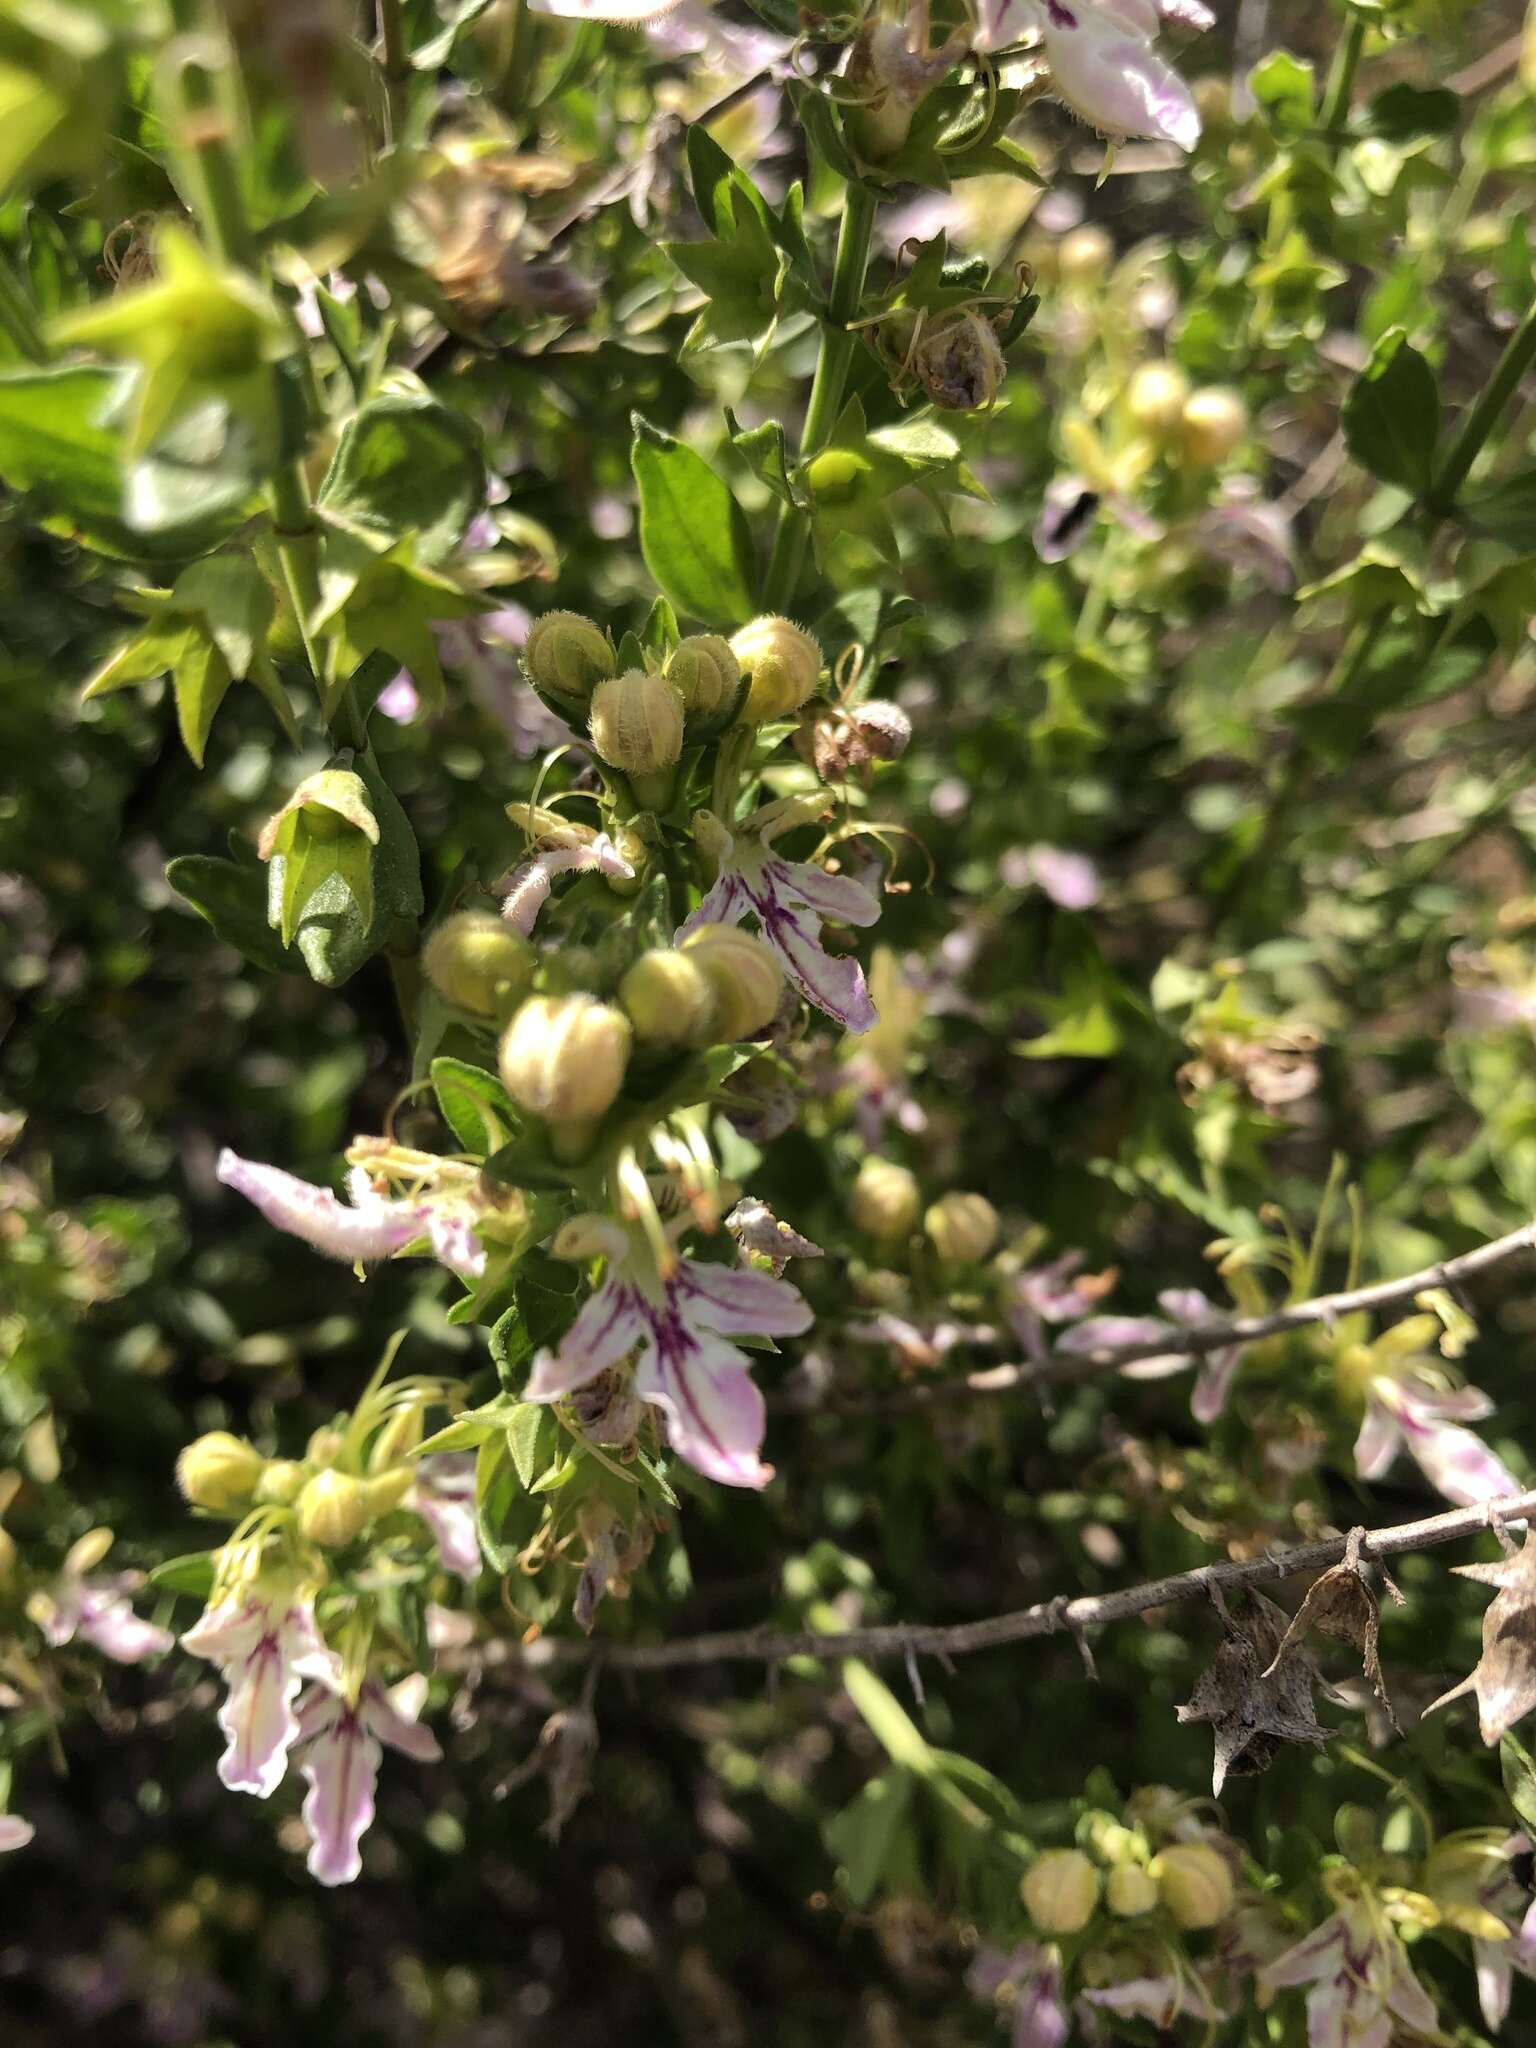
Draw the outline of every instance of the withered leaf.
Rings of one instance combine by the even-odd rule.
[[[1267,1768],[1284,1742],[1325,1745],[1329,1738],[1316,1719],[1313,1697],[1314,1674],[1304,1658],[1294,1650],[1280,1655],[1289,1619],[1274,1603],[1251,1591],[1242,1595],[1235,1613],[1214,1585],[1212,1589],[1226,1636],[1188,1702],[1176,1710],[1180,1723],[1210,1723],[1214,1738],[1213,1791],[1219,1796],[1227,1776],[1255,1774]]]
[[[1269,1680],[1309,1629],[1349,1644],[1361,1652],[1364,1674],[1394,1731],[1401,1732],[1385,1686],[1379,1658],[1379,1602],[1367,1578],[1367,1568],[1360,1555],[1365,1531],[1358,1527],[1349,1533],[1344,1560],[1322,1573],[1309,1588],[1263,1677]],[[1394,1601],[1401,1605],[1404,1598],[1388,1574],[1382,1571],[1383,1582]]]
[[[1481,1658],[1470,1675],[1435,1701],[1425,1712],[1433,1712],[1473,1690],[1478,1700],[1480,1732],[1485,1744],[1492,1746],[1523,1716],[1536,1709],[1536,1528],[1528,1529],[1523,1547],[1494,1563],[1453,1567],[1457,1574],[1497,1589],[1483,1619]]]

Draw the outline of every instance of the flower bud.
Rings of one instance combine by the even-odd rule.
[[[846,134],[867,162],[877,163],[898,153],[907,141],[917,108],[965,52],[966,40],[957,36],[934,52],[910,48],[907,23],[875,18],[864,25],[855,38],[844,67],[843,122]]]
[[[341,1547],[353,1540],[373,1516],[367,1487],[355,1477],[335,1469],[326,1469],[310,1478],[297,1499],[298,1525],[306,1538],[327,1548]]]
[[[992,405],[1006,377],[1006,362],[992,323],[972,309],[955,312],[925,330],[912,360],[912,370],[931,403],[944,410],[975,411]]]
[[[1231,1872],[1224,1858],[1206,1843],[1176,1844],[1162,1851],[1149,1867],[1162,1902],[1177,1925],[1187,1931],[1211,1928],[1224,1918],[1233,1906],[1235,1892]]]
[[[249,1506],[267,1463],[249,1442],[224,1431],[212,1431],[199,1437],[181,1450],[176,1463],[176,1480],[186,1500],[193,1506],[224,1513],[236,1512]]]
[[[1088,1923],[1097,1906],[1101,1883],[1099,1870],[1083,1852],[1077,1849],[1049,1850],[1037,1857],[1023,1876],[1020,1889],[1023,1902],[1035,1926],[1043,1933],[1065,1935],[1077,1933]]]
[[[1213,467],[1225,460],[1240,444],[1248,432],[1249,416],[1244,402],[1236,392],[1224,387],[1205,387],[1194,392],[1185,403],[1179,420],[1178,435],[1182,456],[1191,467]]]
[[[821,648],[812,637],[790,621],[775,615],[762,615],[733,635],[730,645],[743,670],[751,677],[750,689],[738,722],[756,724],[786,716],[798,708],[818,686],[822,662]]]
[[[600,681],[614,675],[616,662],[606,635],[592,620],[571,611],[555,611],[544,614],[531,625],[523,650],[523,664],[531,681],[547,694],[584,704]]]
[[[986,1198],[977,1193],[954,1192],[939,1199],[928,1208],[924,1220],[926,1233],[941,1258],[959,1263],[979,1263],[992,1249],[998,1236],[999,1222],[996,1211]]]
[[[718,1042],[726,1043],[760,1034],[773,1018],[783,991],[783,972],[775,955],[761,939],[731,926],[707,924],[698,928],[683,941],[683,951],[700,967],[712,991],[716,1008],[711,1032]]]
[[[849,1197],[850,1213],[857,1227],[877,1238],[893,1239],[907,1235],[916,1221],[920,1204],[919,1188],[915,1177],[907,1168],[879,1157],[869,1157],[861,1165]]]
[[[1084,284],[1096,282],[1106,274],[1113,259],[1114,247],[1110,235],[1098,225],[1086,224],[1073,229],[1061,239],[1056,251],[1057,276],[1063,284]]]
[[[530,1113],[558,1124],[596,1121],[609,1109],[621,1087],[631,1045],[631,1026],[622,1012],[582,992],[561,996],[534,996],[523,1003],[502,1036],[499,1058],[501,1076],[514,1100]]]
[[[425,972],[436,989],[448,1001],[477,1015],[489,1017],[507,1014],[527,988],[534,970],[535,953],[529,942],[494,913],[470,910],[454,914],[432,932],[422,953]]]
[[[666,677],[641,670],[632,670],[599,684],[592,697],[589,729],[594,748],[605,763],[627,774],[641,803],[655,808],[664,803],[671,791],[672,772],[681,754],[684,735],[683,697],[676,684]]]
[[[4,1527],[0,1525],[0,1585],[4,1585],[11,1577],[14,1572],[17,1556],[17,1547],[14,1539]]]
[[[1126,405],[1130,418],[1138,428],[1160,440],[1168,438],[1179,429],[1185,405],[1190,396],[1189,381],[1182,369],[1170,362],[1148,362],[1138,367],[1127,386]]]
[[[81,1577],[91,1572],[104,1561],[114,1542],[114,1533],[109,1527],[97,1527],[87,1532],[72,1545],[64,1560],[63,1570],[65,1577]]]
[[[385,1472],[413,1454],[423,1440],[425,1411],[422,1402],[414,1401],[395,1408],[373,1439],[369,1453],[369,1471],[375,1474]]]
[[[1122,1864],[1110,1869],[1105,1884],[1105,1898],[1110,1912],[1122,1918],[1137,1917],[1150,1911],[1159,1903],[1158,1885],[1146,1869],[1137,1864]]]
[[[668,659],[664,671],[681,695],[687,721],[706,721],[720,715],[734,699],[741,678],[741,666],[727,639],[713,633],[684,638]]]
[[[369,1519],[385,1514],[400,1505],[415,1483],[416,1474],[409,1465],[400,1465],[366,1480],[363,1490]]]
[[[272,1460],[267,1462],[257,1484],[254,1497],[257,1504],[288,1504],[295,1500],[307,1477],[304,1465],[292,1460]]]
[[[344,1438],[340,1430],[331,1425],[325,1425],[315,1430],[310,1437],[306,1450],[306,1462],[316,1466],[332,1465],[340,1454]]]
[[[716,1001],[713,987],[699,960],[678,949],[656,949],[642,954],[627,971],[619,985],[618,999],[641,1043],[675,1046],[707,1045],[715,1019]]]

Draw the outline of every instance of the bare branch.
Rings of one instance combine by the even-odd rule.
[[[782,1412],[899,1413],[949,1403],[959,1396],[1004,1393],[1027,1387],[1083,1379],[1145,1359],[1178,1353],[1196,1356],[1233,1345],[1247,1344],[1314,1324],[1330,1324],[1350,1314],[1393,1306],[1434,1287],[1451,1290],[1518,1253],[1536,1248],[1535,1223],[1412,1274],[1287,1305],[1268,1314],[1170,1326],[1156,1337],[1097,1348],[1090,1352],[1054,1352],[1038,1363],[1004,1364],[960,1376],[925,1381],[894,1390],[794,1394],[773,1404]]]
[[[1340,1536],[1249,1561],[1219,1563],[1106,1594],[1053,1600],[1001,1615],[951,1626],[908,1625],[878,1626],[841,1632],[740,1630],[653,1644],[618,1645],[549,1637],[506,1648],[505,1657],[529,1669],[584,1662],[598,1656],[612,1668],[643,1671],[741,1661],[774,1663],[793,1656],[886,1658],[925,1655],[954,1657],[1064,1631],[1076,1633],[1165,1606],[1326,1569],[1344,1559],[1352,1537]],[[1536,1515],[1535,1489],[1505,1499],[1363,1534],[1358,1556],[1379,1559],[1438,1546]]]

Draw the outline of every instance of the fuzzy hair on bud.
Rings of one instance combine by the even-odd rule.
[[[959,1263],[977,1263],[986,1257],[996,1243],[1000,1221],[991,1203],[978,1193],[955,1192],[942,1197],[928,1208],[924,1220],[925,1231],[941,1258]]]
[[[631,1024],[621,1011],[580,992],[532,997],[516,1012],[501,1041],[499,1060],[501,1076],[514,1100],[525,1110],[555,1124],[589,1122],[600,1118],[615,1100],[623,1080],[632,1042]]]
[[[869,1157],[862,1164],[849,1195],[849,1212],[856,1226],[877,1239],[892,1240],[908,1235],[916,1222],[920,1205],[918,1181],[908,1168],[879,1157]]]
[[[1078,1849],[1047,1850],[1034,1860],[1021,1881],[1021,1896],[1032,1921],[1041,1932],[1054,1935],[1070,1935],[1080,1932],[1092,1917],[1099,1900],[1102,1874],[1088,1856]]]
[[[236,1513],[250,1505],[267,1463],[249,1442],[226,1431],[210,1431],[183,1448],[175,1464],[178,1487],[190,1505],[221,1513]]]
[[[1152,1861],[1150,1871],[1162,1902],[1177,1925],[1187,1931],[1207,1929],[1217,1925],[1231,1911],[1235,1894],[1231,1869],[1217,1850],[1204,1843],[1173,1844]]]
[[[730,646],[741,667],[751,678],[748,695],[738,722],[759,724],[789,715],[805,702],[817,687],[823,662],[819,644],[799,626],[777,615],[762,615],[734,634]]]
[[[741,666],[728,641],[721,635],[707,634],[684,638],[668,659],[664,672],[681,694],[686,720],[704,721],[718,716],[732,701],[740,684]]]
[[[356,1538],[373,1515],[368,1488],[359,1479],[334,1469],[327,1469],[316,1474],[308,1480],[298,1498],[296,1508],[300,1530],[307,1539],[326,1548],[342,1547]]]
[[[606,635],[596,623],[580,614],[568,611],[553,611],[540,616],[530,628],[523,651],[523,665],[532,683],[549,694],[583,704],[589,699],[598,682],[615,674],[615,657]]]
[[[632,777],[650,778],[676,765],[683,747],[684,701],[677,684],[666,677],[636,669],[601,682],[593,693],[589,724],[593,744],[602,761]]]
[[[680,949],[654,949],[641,955],[626,972],[617,990],[620,1003],[641,1043],[675,1046],[707,1045],[715,1021],[716,999],[712,984],[699,960]]]
[[[684,939],[682,951],[703,973],[713,994],[715,1009],[712,1032],[718,1042],[732,1042],[759,1034],[771,1022],[783,991],[783,971],[775,955],[760,939],[733,926],[706,923]]]
[[[536,960],[533,946],[496,913],[468,910],[453,914],[432,932],[423,950],[423,968],[435,988],[448,1001],[476,1015],[490,1017],[507,1014],[531,982]]]

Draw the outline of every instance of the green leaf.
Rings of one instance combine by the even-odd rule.
[[[188,754],[196,766],[202,767],[207,739],[216,713],[233,680],[228,662],[214,641],[196,632],[190,635],[174,670],[173,681],[179,731]]]
[[[543,1404],[524,1402],[516,1407],[506,1432],[509,1451],[514,1467],[525,1490],[533,1490],[552,1462],[559,1446],[560,1430],[551,1408]]]
[[[741,429],[729,409],[726,417],[732,443],[757,478],[784,503],[794,506],[803,504],[803,494],[798,494],[791,480],[792,461],[784,428],[779,421],[770,421],[749,429]]]
[[[1423,136],[1441,136],[1453,133],[1462,112],[1461,96],[1447,87],[1423,88],[1402,81],[1375,95],[1367,104],[1359,124],[1365,133],[1387,141],[1404,142]]]
[[[317,500],[330,517],[391,545],[411,533],[419,560],[431,562],[449,555],[484,502],[485,472],[476,428],[464,413],[412,393],[387,393],[368,402],[345,426]]]
[[[1507,1732],[1500,1740],[1500,1765],[1505,1790],[1518,1817],[1526,1827],[1536,1829],[1536,1762],[1516,1737]]]
[[[677,647],[680,637],[676,616],[670,603],[664,598],[659,598],[654,602],[638,637],[644,653],[661,663]]]
[[[1536,468],[1515,474],[1496,485],[1462,500],[1456,505],[1455,518],[1473,532],[1496,541],[1520,556],[1536,554]]]
[[[521,1260],[514,1279],[515,1301],[502,1315],[490,1333],[489,1346],[502,1388],[514,1396],[520,1395],[528,1365],[537,1351],[561,1337],[573,1318],[581,1279],[573,1266],[535,1248]]]
[[[728,488],[698,454],[635,414],[631,461],[639,493],[641,551],[657,584],[681,614],[714,627],[738,627],[754,615],[756,572],[747,520]]]
[[[1314,67],[1281,48],[1264,58],[1250,73],[1248,83],[1255,100],[1268,116],[1273,127],[1280,134],[1300,135],[1312,126],[1315,118],[1316,92]]]
[[[190,1595],[205,1600],[212,1591],[218,1554],[215,1550],[177,1556],[151,1568],[147,1574],[148,1582],[157,1588]]]
[[[853,1906],[864,1907],[873,1899],[891,1858],[891,1853],[911,1807],[913,1780],[909,1772],[892,1767],[865,1785],[853,1802],[825,1824],[823,1833],[828,1849],[841,1870],[845,1889]]]
[[[218,938],[252,964],[269,972],[292,973],[298,968],[266,921],[267,877],[253,851],[244,848],[245,858],[231,859],[200,855],[179,856],[169,862],[164,873],[171,887],[211,926]]]
[[[498,1394],[491,1402],[464,1412],[443,1428],[423,1441],[416,1451],[416,1456],[474,1448],[506,1431],[522,1404],[507,1394]]]
[[[452,1057],[438,1057],[431,1062],[430,1075],[440,1111],[463,1151],[475,1155],[486,1155],[502,1146],[520,1126],[520,1120],[500,1079],[488,1071]]]
[[[1349,451],[1371,473],[1420,497],[1430,485],[1440,425],[1440,403],[1434,376],[1423,356],[1411,346],[1402,327],[1390,328],[1377,343],[1369,361],[1344,401],[1341,422]]]
[[[845,143],[832,101],[819,87],[800,81],[791,81],[788,90],[797,120],[823,163],[847,183],[861,183],[861,167]]]

